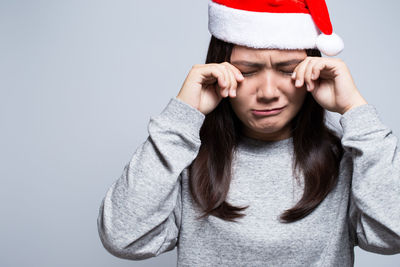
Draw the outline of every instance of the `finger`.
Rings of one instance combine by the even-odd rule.
[[[239,85],[237,84],[240,83],[244,80],[244,76],[243,75],[239,69],[233,65],[229,63],[229,65],[233,71],[235,75],[234,75],[236,79],[236,81],[235,86],[233,91],[234,95],[235,98],[236,96],[236,92]]]
[[[231,86],[229,91],[229,95],[230,97],[234,97],[235,91],[236,86],[237,88],[237,83],[235,75],[231,69],[229,68],[231,67],[227,67],[229,69],[228,71],[230,75],[231,79]]]
[[[225,65],[227,69],[231,79],[231,85],[229,89],[229,95],[230,97],[234,97],[236,86],[237,88],[237,80],[232,68],[229,63],[226,63]]]
[[[202,70],[202,75],[207,79],[217,80],[217,84],[216,86],[217,92],[221,97],[225,97],[222,95],[222,91],[228,84],[228,83],[225,78],[224,72],[219,68],[218,68],[216,64],[211,64]]]
[[[218,79],[218,82],[216,88],[217,94],[221,96],[223,98],[225,97],[224,92],[229,85],[229,81],[227,80],[226,75],[223,69],[224,68],[220,68],[219,64],[213,64],[209,63],[211,64],[205,64],[210,67],[206,69],[209,71],[205,73],[205,75],[209,74],[214,76],[214,77]]]
[[[313,72],[314,80],[315,80],[319,79],[321,74],[321,70],[323,70],[326,66],[324,62],[322,61],[321,61],[317,63],[314,68]]]
[[[297,64],[295,68],[292,73],[291,77],[295,82],[297,79],[297,74],[301,65],[303,64],[301,63],[305,64],[304,63],[307,58],[304,59],[304,60]]]
[[[231,68],[233,71],[235,75],[237,81],[240,82],[244,80],[244,77],[239,69],[230,63],[228,63],[228,66],[231,67]]]
[[[228,97],[229,93],[229,89],[231,86],[231,80],[230,75],[228,71],[224,65],[222,64],[224,63],[220,63],[215,66],[220,69],[224,76],[224,80],[226,81],[226,86],[223,88],[222,89],[221,95],[223,95],[223,97]]]
[[[313,69],[316,63],[317,63],[317,59],[310,59],[305,69],[304,75],[304,79],[307,86],[307,91],[312,91],[310,90],[314,89],[314,82],[311,77],[313,72]]]
[[[323,79],[332,79],[336,77],[337,75],[335,69],[340,68],[339,65],[342,64],[340,59],[332,58],[324,58],[324,60],[321,60],[321,64],[318,67],[318,76]]]
[[[299,64],[296,68],[296,77],[295,86],[300,88],[301,87],[304,85],[304,75],[305,69],[310,59],[308,57],[300,63]]]

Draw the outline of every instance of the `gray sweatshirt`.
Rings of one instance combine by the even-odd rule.
[[[199,131],[205,117],[201,112],[177,98],[172,98],[160,114],[151,117],[148,126],[149,136],[136,150],[120,176],[110,187],[101,203],[97,223],[100,239],[106,250],[117,257],[134,260],[143,260],[177,248],[178,266],[354,266],[354,245],[368,251],[381,254],[400,254],[400,154],[397,137],[380,120],[374,106],[367,104],[353,108],[341,116],[339,121],[342,128],[341,142],[346,152],[340,164],[340,177],[336,187],[310,215],[296,222],[287,224],[279,222],[278,217],[284,210],[293,206],[301,198],[303,183],[296,183],[292,174],[293,138],[276,141],[263,141],[246,137],[234,153],[232,180],[227,199],[234,206],[249,206],[237,223],[225,221],[213,216],[196,221],[201,212],[191,199],[188,188],[188,167],[197,155],[200,145]]]

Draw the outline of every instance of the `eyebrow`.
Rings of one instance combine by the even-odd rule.
[[[240,61],[235,61],[231,62],[231,64],[242,65],[250,67],[254,67],[259,68],[265,67],[265,64],[263,63],[253,62],[242,60],[238,60]],[[293,60],[283,61],[275,63],[275,67],[282,67],[300,63],[304,59],[291,59]]]

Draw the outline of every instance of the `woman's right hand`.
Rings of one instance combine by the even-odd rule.
[[[228,62],[221,63],[196,64],[195,63],[186,78],[180,91],[176,97],[177,98],[197,109],[205,115],[211,112],[219,103],[224,97],[236,97],[236,90],[238,83],[244,80],[244,78],[239,69]]]

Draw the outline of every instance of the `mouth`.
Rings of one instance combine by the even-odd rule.
[[[279,107],[281,108],[277,107],[279,108],[265,109],[252,109],[255,111],[266,111],[279,110],[285,107]]]
[[[257,116],[261,116],[274,115],[281,113],[285,106],[284,107],[269,109],[258,110],[254,109],[252,111],[253,114]]]

